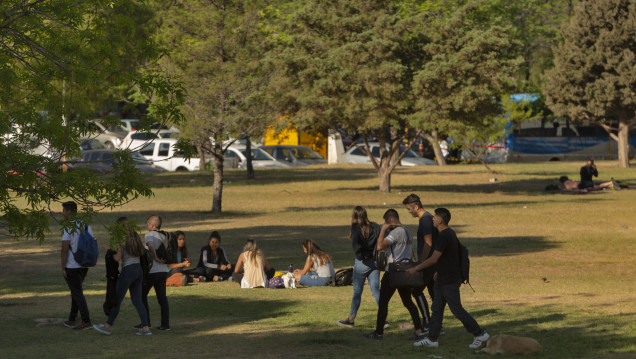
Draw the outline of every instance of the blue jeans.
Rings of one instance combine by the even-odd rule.
[[[324,286],[333,278],[329,277],[319,277],[317,273],[315,272],[309,272],[304,275],[301,276],[300,279],[299,283],[306,286]]]
[[[484,331],[475,320],[462,306],[460,296],[460,283],[455,283],[440,285],[435,281],[434,286],[435,294],[431,308],[432,312],[431,316],[430,325],[429,338],[434,341],[438,339],[442,323],[445,306],[448,304],[449,308],[454,316],[461,321],[466,330],[474,336],[480,336]]]
[[[353,295],[351,304],[350,317],[355,318],[361,303],[361,297],[364,287],[365,279],[368,279],[370,288],[373,296],[378,304],[380,296],[379,278],[380,272],[376,266],[375,260],[372,257],[361,261],[355,258],[352,281],[353,287]]]
[[[147,313],[141,299],[142,288],[143,272],[140,264],[135,263],[126,266],[122,268],[122,271],[117,281],[116,287],[117,301],[117,305],[111,309],[107,322],[109,325],[113,325],[116,318],[120,310],[121,304],[128,290],[130,290],[130,298],[137,311],[141,321],[142,326],[150,325],[149,324]]]

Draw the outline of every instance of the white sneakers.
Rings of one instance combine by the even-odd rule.
[[[481,335],[474,337],[474,340],[469,346],[470,349],[477,349],[487,342],[490,337],[487,332],[483,332]],[[418,347],[422,347],[437,348],[439,345],[438,341],[431,341],[428,337],[416,342],[415,341],[414,346]]]
[[[474,337],[474,339],[473,343],[469,345],[469,348],[473,349],[477,349],[487,342],[490,337],[488,333],[484,331],[481,335]]]
[[[439,345],[438,341],[431,341],[428,337],[414,343],[414,346],[419,347],[424,347],[437,348]]]

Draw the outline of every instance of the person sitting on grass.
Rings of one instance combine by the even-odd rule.
[[[203,277],[208,281],[220,281],[227,280],[232,274],[232,266],[227,257],[225,250],[220,246],[221,238],[219,232],[213,231],[210,235],[208,245],[204,246],[201,250],[199,262],[196,268],[188,272],[188,274],[199,278]]]
[[[596,184],[592,187],[587,187],[579,182],[574,180],[569,179],[567,176],[561,176],[559,179],[563,190],[569,191],[588,190],[601,190],[605,188],[609,188],[619,190],[622,188],[613,180],[609,181],[598,184]]]
[[[233,276],[233,280],[241,285],[241,288],[250,288],[267,287],[268,283],[268,276],[266,271],[273,273],[274,269],[270,267],[262,252],[259,248],[255,239],[248,239],[245,245],[242,253],[238,257]]]
[[[198,283],[201,278],[197,275],[190,274],[191,270],[187,270],[186,268],[191,266],[191,261],[189,257],[189,252],[186,243],[186,237],[184,231],[175,231],[175,238],[171,239],[167,249],[169,267],[167,284],[175,275],[181,275],[182,286],[188,283]],[[205,277],[203,277],[203,281],[205,281]]]
[[[296,269],[294,272],[294,277],[298,283],[307,286],[324,286],[332,279],[335,273],[331,256],[324,251],[311,239],[305,239],[302,244],[303,250],[307,256],[304,268],[302,270]]]

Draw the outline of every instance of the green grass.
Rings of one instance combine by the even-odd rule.
[[[544,358],[626,358],[636,356],[636,248],[634,220],[636,190],[606,191],[577,196],[546,192],[542,189],[563,174],[576,177],[579,163],[493,165],[498,174],[488,174],[481,165],[414,168],[399,168],[392,177],[392,193],[378,193],[375,172],[371,167],[339,166],[257,171],[257,181],[245,181],[243,171],[226,171],[222,215],[214,216],[209,213],[212,203],[212,177],[210,173],[162,174],[149,178],[155,192],[154,198],[136,201],[116,211],[101,213],[93,227],[102,247],[108,242],[104,226],[123,214],[141,223],[154,212],[163,216],[165,230],[186,230],[188,247],[196,255],[212,230],[220,230],[223,245],[235,261],[247,237],[256,238],[272,266],[284,270],[291,262],[300,267],[304,261],[300,240],[311,237],[333,255],[336,267],[350,267],[353,261],[348,234],[352,207],[359,204],[367,208],[372,219],[379,220],[386,208],[397,207],[405,224],[415,231],[417,223],[401,206],[402,199],[411,192],[419,193],[428,211],[442,205],[452,211],[451,224],[471,253],[471,276],[475,294],[468,288],[461,289],[464,306],[491,335],[502,333],[534,337],[544,346]],[[180,288],[168,288],[172,330],[166,333],[155,331],[151,337],[136,337],[131,326],[140,321],[128,297],[109,338],[94,331],[74,332],[59,324],[37,325],[36,318],[66,318],[70,305],[70,296],[59,269],[59,231],[56,226],[43,244],[0,238],[0,358],[60,358],[215,357],[301,358],[416,357],[470,358],[478,355],[466,347],[473,339],[447,309],[444,321],[446,335],[440,338],[440,348],[433,350],[414,348],[406,339],[411,333],[397,325],[410,320],[397,295],[391,300],[388,319],[392,323],[381,342],[370,342],[360,335],[373,330],[377,309],[367,286],[356,322],[356,329],[337,328],[335,321],[348,315],[352,287],[301,288],[297,290],[241,289],[234,283],[208,283]],[[101,309],[105,291],[105,270],[102,263],[88,272],[85,291],[94,324],[106,320]],[[614,177],[636,185],[636,169],[616,169],[616,162],[599,162],[600,179]],[[159,308],[151,293],[151,322],[159,324]]]

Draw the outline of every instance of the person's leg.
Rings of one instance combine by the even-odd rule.
[[[411,288],[411,294],[414,299],[417,306],[421,314],[422,318],[422,328],[427,327],[430,320],[430,315],[428,303],[424,295],[423,288]]]
[[[380,271],[377,267],[373,258],[364,261],[365,265],[370,268],[370,270],[367,275],[368,280],[370,289],[375,300],[376,300],[376,304],[379,304],[380,292]]]
[[[169,307],[166,292],[166,278],[167,272],[153,273],[156,277],[153,281],[153,286],[155,290],[156,297],[161,309],[161,328],[170,328],[169,317]]]
[[[131,284],[135,278],[135,273],[131,272],[130,265],[123,268],[121,273],[117,281],[116,288],[116,292],[117,302],[116,306],[112,307],[106,322],[108,325],[107,329],[114,324],[114,322],[120,310],[121,304]]]
[[[433,341],[437,341],[439,336],[442,325],[443,319],[443,315],[446,304],[445,298],[441,291],[436,281],[434,287],[435,294],[431,308],[431,319],[429,325],[429,333],[428,337]]]
[[[367,271],[367,267],[359,260],[355,259],[352,278],[353,292],[352,300],[350,308],[349,321],[352,322],[354,321],[361,303],[361,297],[364,287],[365,275]]]
[[[88,268],[66,268],[67,277],[66,278],[67,284],[70,290],[72,299],[71,312],[69,316],[76,314],[78,309],[83,323],[89,323],[91,322],[87,304],[83,291],[83,281],[87,273]]]
[[[375,334],[383,335],[384,327],[388,313],[388,304],[391,298],[395,291],[395,288],[392,288],[389,283],[389,275],[385,272],[382,278],[380,288],[380,298],[378,306],[378,311],[376,323],[376,327]]]
[[[315,272],[310,272],[306,274],[301,276],[300,277],[300,281],[299,279],[298,283],[306,286],[325,286],[327,282],[332,278],[328,277],[319,277],[317,273]]]
[[[141,266],[132,265],[134,272],[135,277],[129,287],[131,300],[137,311],[140,318],[142,327],[150,325],[148,315],[145,307],[141,299],[142,295],[142,290],[143,274]]]
[[[421,333],[422,327],[422,323],[419,316],[418,308],[413,302],[411,298],[411,288],[399,288],[398,291],[404,306],[409,312],[411,316],[415,329],[416,333]]]
[[[153,286],[153,283],[151,282],[152,274],[148,274],[143,277],[142,282],[142,288],[141,299],[142,303],[145,307],[146,315],[149,321],[149,326],[150,324],[150,317],[148,299],[148,295],[150,291],[150,290]]]
[[[461,321],[467,331],[475,336],[482,334],[484,332],[475,320],[463,307],[461,303],[459,287],[461,287],[459,283],[440,286],[440,290],[441,290],[450,310],[456,318]]]

